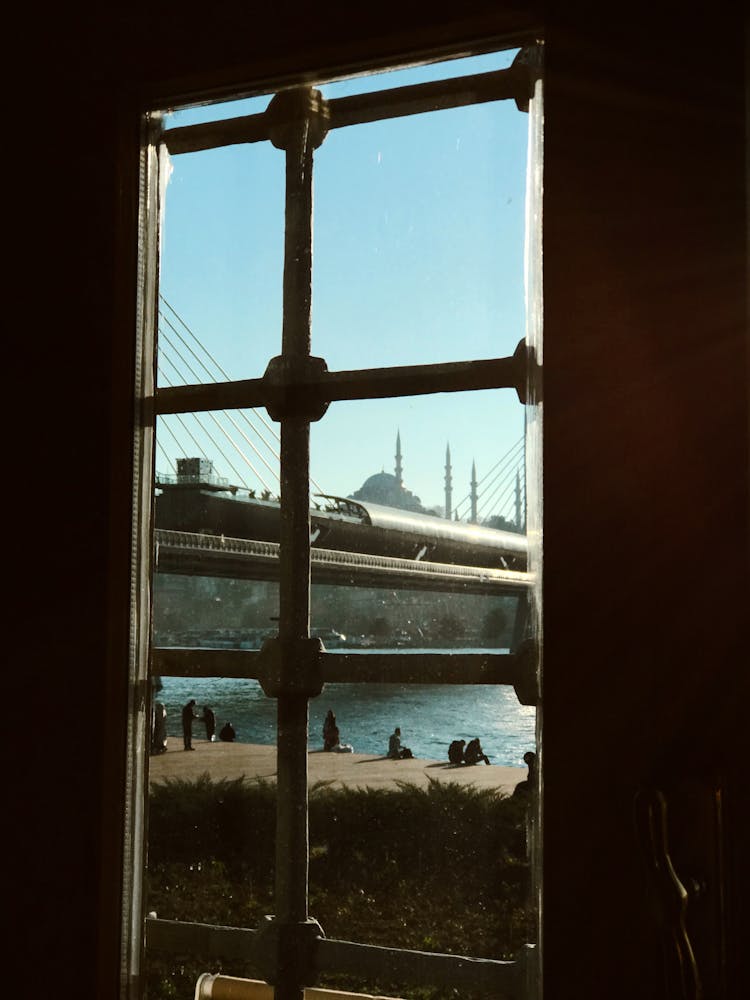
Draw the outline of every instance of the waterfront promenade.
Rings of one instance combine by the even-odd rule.
[[[322,781],[336,787],[396,788],[399,781],[426,788],[430,780],[454,782],[479,788],[492,788],[511,793],[516,784],[527,777],[527,769],[494,765],[454,766],[447,762],[419,759],[391,760],[384,756],[332,753],[316,749],[308,752],[308,774],[310,787]],[[150,782],[157,783],[169,779],[194,780],[206,773],[213,780],[244,778],[250,782],[259,780],[276,781],[276,746],[240,743],[211,742],[193,738],[194,751],[183,751],[181,739],[170,737],[167,752],[149,758]]]

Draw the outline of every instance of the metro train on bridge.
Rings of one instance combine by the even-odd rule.
[[[318,494],[310,510],[312,547],[429,562],[523,571],[527,570],[527,545],[525,536],[521,534],[351,499]],[[258,498],[236,487],[219,485],[204,481],[187,482],[158,480],[155,502],[155,527],[170,530],[273,542],[279,542],[280,506],[278,500]]]

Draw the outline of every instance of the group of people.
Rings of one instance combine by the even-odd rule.
[[[473,765],[477,764],[482,760],[489,765],[490,763],[489,757],[484,753],[479,738],[474,738],[468,742],[463,739],[458,739],[451,742],[448,749],[448,758],[450,763],[457,765]]]
[[[484,752],[479,738],[473,738],[467,742],[464,738],[451,741],[448,750],[448,761],[454,765],[475,765],[483,761],[488,765],[492,762]],[[330,708],[325,718],[322,731],[323,739],[323,750],[327,752],[353,752],[353,748],[348,744],[341,744],[339,730],[334,712]],[[413,759],[413,754],[410,748],[402,745],[400,727],[396,727],[389,739],[387,755],[388,759]],[[528,768],[528,778],[516,786],[514,794],[521,795],[530,793],[535,777],[536,754],[527,751],[523,758]]]
[[[206,737],[209,742],[215,740],[216,716],[210,706],[204,706],[203,715],[197,715],[195,699],[191,699],[182,709],[182,722],[184,750],[194,750],[192,743],[192,730],[194,721],[203,721],[206,731]],[[489,765],[491,760],[484,752],[478,737],[467,742],[464,738],[453,740],[448,747],[448,761],[454,765],[474,765],[482,761]],[[353,753],[353,746],[340,742],[340,733],[334,712],[329,708],[323,724],[323,751]],[[160,753],[166,751],[166,710],[162,703],[156,703],[152,737],[152,753]],[[389,739],[387,755],[388,759],[412,759],[413,754],[410,748],[402,745],[400,727],[396,727]],[[529,752],[523,755],[529,771],[527,780],[518,784],[514,794],[523,795],[530,791],[535,779],[536,754]],[[225,742],[234,742],[237,733],[231,723],[227,721],[219,732],[218,739]]]
[[[182,708],[182,723],[184,750],[194,750],[192,743],[192,729],[194,721],[202,721],[205,725],[207,741],[211,742],[215,739],[216,717],[210,706],[204,706],[203,715],[199,716],[196,710],[196,699],[192,699]],[[218,736],[219,740],[226,742],[234,742],[237,733],[231,723],[227,721],[220,731]]]
[[[323,739],[323,750],[327,752],[340,752],[353,753],[352,745],[340,742],[340,733],[335,714],[332,709],[329,709],[324,720],[322,733]],[[401,745],[401,729],[397,726],[394,732],[390,737],[387,756],[392,759],[405,759],[413,757],[412,751],[407,747]]]

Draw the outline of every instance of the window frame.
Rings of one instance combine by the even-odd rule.
[[[136,384],[137,425],[134,445],[133,628],[131,635],[128,783],[126,790],[126,887],[124,912],[132,917],[126,927],[123,953],[128,981],[138,980],[131,972],[140,965],[143,862],[148,789],[146,725],[150,676],[163,670],[166,661],[149,648],[148,629],[152,574],[155,570],[153,535],[154,432],[157,415],[241,406],[265,406],[282,427],[282,465],[298,470],[295,484],[286,481],[287,534],[282,536],[282,587],[290,590],[281,614],[280,637],[259,655],[248,654],[247,662],[256,661],[257,668],[241,675],[255,678],[293,714],[297,735],[279,757],[278,798],[307,795],[307,726],[301,741],[301,696],[306,719],[308,693],[328,679],[355,680],[345,654],[325,653],[309,635],[309,425],[314,413],[336,399],[402,395],[474,388],[514,388],[535,414],[527,429],[530,462],[540,462],[541,430],[541,298],[541,268],[531,260],[541,249],[541,76],[538,62],[528,71],[536,113],[529,143],[536,143],[531,183],[540,187],[528,201],[527,280],[534,290],[525,346],[512,357],[498,361],[416,366],[419,370],[392,369],[329,373],[310,365],[309,285],[292,277],[290,296],[302,303],[297,312],[307,312],[307,329],[287,330],[287,292],[285,287],[285,327],[281,359],[275,359],[263,379],[170,389],[156,388],[155,361],[159,215],[161,208],[159,148],[165,139],[158,114],[145,114],[142,141],[140,214],[141,256],[138,309],[139,343]],[[538,644],[522,653],[497,654],[489,672],[476,656],[428,655],[442,674],[464,679],[467,667],[485,682],[512,684],[523,701],[540,705],[540,660]],[[277,895],[284,898],[281,923],[312,924],[307,915],[307,842],[301,852],[303,826],[290,810],[286,819],[296,827],[292,839],[298,846],[288,854],[290,868]],[[526,533],[533,538],[531,605],[536,637],[541,633],[539,602],[541,583],[541,499],[533,476],[528,476],[530,509]],[[313,925],[302,934],[316,939],[319,971],[341,971],[347,960],[345,942],[320,941]],[[526,962],[491,964],[508,967],[507,988],[517,990],[523,979],[526,996],[537,989],[538,954]],[[170,152],[186,151],[185,141],[206,142],[207,125],[173,130],[178,135]],[[163,921],[146,919],[146,944],[165,939],[175,931]],[[298,996],[299,986],[294,975],[276,987],[279,997]],[[403,658],[391,653],[388,666],[403,666]],[[186,924],[176,935],[183,941],[193,933]],[[308,670],[298,671],[295,662],[302,652]],[[364,946],[354,945],[360,970]],[[319,963],[324,950],[331,954],[331,965]],[[218,650],[208,660],[220,664],[223,658]],[[519,98],[517,77],[509,97]],[[289,446],[284,457],[284,428]],[[414,680],[407,670],[401,680]],[[304,902],[298,891],[304,881]],[[467,960],[456,956],[455,967]]]

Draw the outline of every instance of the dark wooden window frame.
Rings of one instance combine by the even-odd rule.
[[[309,633],[311,562],[308,474],[310,425],[335,401],[495,388],[515,388],[521,403],[537,402],[541,373],[535,351],[522,340],[511,358],[330,373],[322,359],[311,356],[310,301],[313,150],[334,127],[507,98],[526,111],[540,79],[540,48],[525,47],[507,70],[326,101],[310,86],[279,91],[262,114],[162,131],[157,116],[146,126],[143,201],[148,207],[145,228],[152,261],[143,275],[141,312],[145,335],[144,358],[154,340],[155,321],[148,303],[156,287],[154,194],[158,188],[158,146],[174,154],[269,139],[286,158],[284,305],[281,355],[271,360],[262,379],[156,389],[153,369],[144,370],[142,448],[150,455],[149,437],[159,415],[262,405],[281,426],[281,539],[277,553],[280,599],[279,634],[258,652],[209,650],[179,651],[155,648],[150,651],[149,675],[230,676],[257,679],[278,705],[276,916],[257,931],[152,919],[145,921],[147,949],[256,957],[258,974],[275,985],[278,998],[299,998],[318,973],[374,970],[406,985],[436,983],[445,986],[486,989],[489,995],[512,998],[534,994],[537,958],[531,945],[512,963],[388,949],[326,939],[307,911],[307,773],[308,699],[319,694],[325,682],[382,679],[400,683],[484,683],[512,685],[521,703],[539,705],[539,667],[536,642],[523,642],[524,615],[509,654],[348,655],[328,652]],[[526,571],[499,582],[510,593],[520,593],[528,614],[533,605],[534,573]],[[140,509],[148,511],[151,482],[146,461],[140,487]],[[157,560],[142,558],[141,573],[149,575]]]

